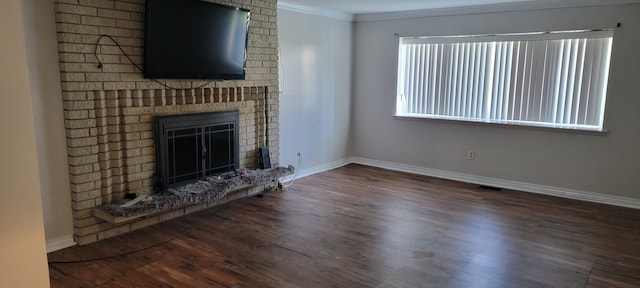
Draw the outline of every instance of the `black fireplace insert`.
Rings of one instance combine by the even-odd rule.
[[[207,177],[239,169],[239,111],[234,111],[161,116],[155,117],[156,173],[155,189],[160,193],[168,188],[186,184]]]

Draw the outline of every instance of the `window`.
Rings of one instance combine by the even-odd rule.
[[[396,116],[460,120],[465,121],[511,124],[602,131],[613,33],[607,31],[572,31],[479,36],[423,37],[400,37]]]

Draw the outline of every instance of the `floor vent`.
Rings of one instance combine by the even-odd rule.
[[[486,185],[479,185],[478,188],[480,189],[487,190],[498,191],[502,191],[503,189],[504,188],[490,186]]]

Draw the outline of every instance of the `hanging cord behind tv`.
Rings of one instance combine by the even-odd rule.
[[[99,36],[94,47],[94,55],[98,62],[97,68],[103,69],[103,64],[100,60],[98,56],[97,50],[101,40],[106,37],[108,38],[118,47],[121,52],[134,67],[142,73],[144,69],[134,62],[132,58],[128,55],[117,41],[110,35],[103,34]],[[148,79],[166,88],[171,89],[182,89],[180,88],[172,87],[166,84],[155,79]],[[202,88],[214,82],[214,79],[199,86],[192,88]]]

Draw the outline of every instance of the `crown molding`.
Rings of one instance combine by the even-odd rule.
[[[352,14],[340,11],[324,8],[299,4],[286,1],[278,1],[277,8],[280,9],[297,12],[319,16],[324,17],[332,18],[340,20],[352,22],[354,19],[354,15]]]
[[[482,5],[459,7],[431,9],[408,11],[358,14],[354,15],[354,22],[378,21],[428,17],[447,16],[504,12],[536,10],[565,8],[593,6],[604,6],[632,4],[640,3],[640,0],[562,0],[558,1],[546,0],[540,1],[531,1],[512,3],[500,4]]]

